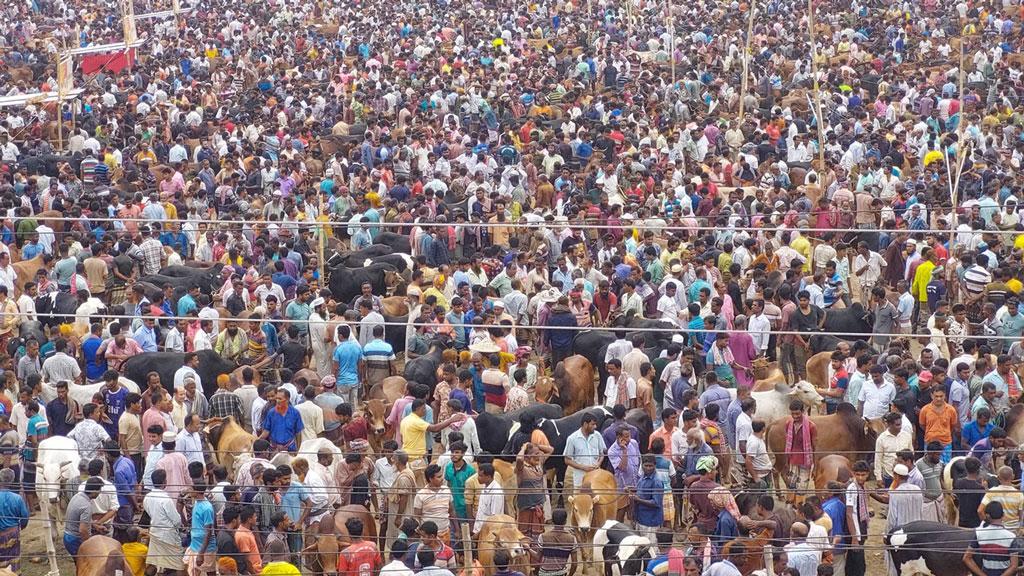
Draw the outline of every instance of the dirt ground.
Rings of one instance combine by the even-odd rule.
[[[42,520],[42,513],[36,513],[29,522],[29,526],[21,532],[22,561],[21,572],[24,576],[44,576],[50,572],[50,567],[46,554],[46,540],[47,536],[46,525]],[[56,550],[59,571],[62,576],[69,576],[75,573],[74,564],[63,549],[62,540],[63,526],[52,529],[54,545]]]

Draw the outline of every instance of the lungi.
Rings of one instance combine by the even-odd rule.
[[[925,500],[923,509],[922,510],[922,520],[941,523],[945,523],[946,510],[945,509],[944,497],[941,493],[935,500],[929,501]]]
[[[200,576],[211,573],[215,570],[215,563],[216,553],[213,552],[201,555],[197,552],[186,548],[184,556],[184,562],[188,576]]]
[[[150,537],[146,563],[160,569],[179,571],[184,570],[185,566],[183,560],[184,550],[180,545],[173,543],[169,543]]]
[[[0,532],[0,565],[8,564],[11,570],[16,574],[20,574],[21,549],[20,542],[20,526],[13,526]]]
[[[544,511],[543,506],[533,506],[535,507],[524,508],[519,510],[517,516],[517,522],[519,530],[535,544],[539,536],[544,530]]]

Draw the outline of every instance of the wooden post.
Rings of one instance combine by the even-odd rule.
[[[813,82],[814,101],[818,138],[818,157],[819,163],[818,172],[819,176],[818,183],[823,189],[827,189],[827,183],[824,176],[825,169],[824,154],[824,120],[822,112],[820,95],[818,71],[816,59],[817,53],[816,49],[815,30],[814,9],[813,0],[808,0],[808,21],[809,35],[811,47],[810,53]]]
[[[50,571],[48,576],[60,576],[60,571],[57,562],[54,540],[53,520],[50,515],[50,506],[49,497],[44,497],[39,499],[43,518],[45,519],[46,531],[45,543],[50,566]]]
[[[756,10],[756,2],[752,0],[749,6],[749,14],[746,37],[743,51],[741,91],[738,116],[741,129],[745,118],[745,108],[744,103],[745,95],[748,90],[749,62],[751,57],[752,31],[754,20],[754,14]]]
[[[469,522],[464,522],[460,524],[464,555],[464,569],[463,576],[471,576],[473,573],[473,559],[471,541],[470,525]]]

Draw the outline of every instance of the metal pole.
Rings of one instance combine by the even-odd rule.
[[[818,136],[819,185],[823,190],[827,189],[827,182],[825,182],[824,173],[826,168],[824,158],[824,120],[822,112],[819,84],[819,77],[816,59],[817,53],[816,48],[814,14],[814,9],[813,0],[808,0],[808,21],[809,35],[811,46],[810,54],[811,60],[811,67],[813,79],[814,103],[816,109],[816,120]]]
[[[752,0],[749,7],[750,12],[748,20],[747,33],[744,45],[742,68],[741,91],[738,116],[741,128],[745,118],[745,104],[744,106],[745,95],[748,90],[749,62],[751,56],[752,30],[754,22],[754,16],[756,9],[756,3]]]

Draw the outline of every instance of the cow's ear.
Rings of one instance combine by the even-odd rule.
[[[570,495],[567,497],[567,501],[570,505],[571,504],[574,502],[574,495]]]

